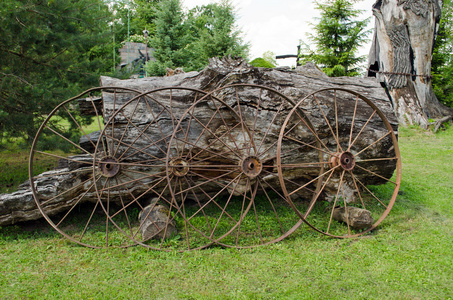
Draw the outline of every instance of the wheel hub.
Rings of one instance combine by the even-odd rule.
[[[258,176],[261,172],[263,168],[263,167],[262,163],[260,159],[254,156],[249,156],[241,161],[240,165],[243,173],[250,178],[254,178]]]
[[[170,162],[171,168],[171,173],[178,177],[182,177],[188,174],[189,170],[189,166],[187,162],[184,160],[180,158],[176,158],[178,159],[174,159]]]
[[[102,158],[99,165],[101,174],[105,177],[109,177],[107,178],[114,177],[120,170],[120,166],[118,161],[116,158],[109,156]]]
[[[339,164],[344,170],[349,171],[353,170],[355,166],[355,159],[354,155],[350,152],[345,152],[341,153],[336,153],[330,157],[330,167],[332,168],[337,167]]]

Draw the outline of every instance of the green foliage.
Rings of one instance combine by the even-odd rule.
[[[161,1],[159,0],[116,0],[111,10],[114,11],[113,27],[115,34],[115,39],[120,42],[125,42],[129,38],[131,42],[134,36],[138,37],[139,36],[143,37],[143,30],[148,30],[151,37],[155,34],[155,24],[157,9],[157,7]]]
[[[32,140],[43,117],[47,114],[60,102],[99,82],[99,74],[108,70],[111,66],[112,50],[110,31],[108,25],[111,15],[105,2],[101,0],[87,0],[75,1],[67,0],[53,1],[31,0],[22,1],[6,0],[0,7],[0,129],[7,140],[22,137],[29,141]]]
[[[433,77],[432,82],[434,92],[439,101],[448,106],[453,107],[453,4],[451,0],[446,0],[443,2],[442,13],[442,17],[440,21],[438,35],[437,35],[433,53],[432,64],[432,73]]]
[[[301,55],[302,62],[312,61],[319,65],[328,76],[355,76],[359,75],[358,63],[365,61],[365,56],[357,56],[358,48],[368,41],[367,37],[370,31],[365,30],[370,18],[363,20],[356,20],[361,11],[353,8],[353,2],[346,0],[336,0],[322,2],[320,1],[315,1],[317,9],[321,11],[321,18],[316,18],[319,22],[313,26],[315,34],[309,35],[309,39],[315,46],[315,50],[311,50],[308,44],[303,42],[305,54]]]
[[[263,58],[257,58],[253,60],[249,63],[253,66],[256,67],[271,68],[275,68],[275,65],[274,65],[268,61]]]
[[[209,58],[216,57],[221,57],[230,55],[247,58],[248,56],[249,45],[244,43],[241,37],[241,31],[236,28],[235,21],[234,9],[230,1],[226,0],[216,4],[210,4],[192,9],[189,13],[188,20],[190,30],[196,38],[189,48],[191,51],[191,64],[190,69],[197,70],[206,66]]]
[[[155,23],[156,27],[155,34],[152,40],[152,44],[155,49],[154,56],[157,62],[150,62],[146,69],[150,73],[159,76],[165,75],[165,68],[174,68],[184,66],[188,55],[188,51],[186,47],[189,43],[191,39],[188,29],[188,25],[184,21],[184,15],[182,9],[180,0],[169,0],[161,2],[157,10]]]
[[[263,53],[263,57],[254,59],[249,63],[253,66],[258,67],[271,68],[275,68],[277,64],[275,56],[275,53],[274,53],[270,51],[265,51],[267,52]]]
[[[235,18],[232,4],[228,1],[224,1],[219,4],[210,4],[192,9],[187,14],[183,12],[180,0],[165,0],[160,3],[156,13],[155,26],[155,33],[152,39],[151,43],[155,50],[154,55],[156,62],[149,62],[145,68],[149,74],[160,76],[166,74],[166,68],[182,68],[186,71],[199,70],[205,67],[208,63],[208,59],[212,57],[221,57],[229,55],[247,57],[249,45],[242,43],[241,32],[235,28]]]
[[[270,51],[266,51],[265,53],[264,51],[262,58],[271,63],[271,64],[276,66],[277,65],[276,54],[274,52]]]

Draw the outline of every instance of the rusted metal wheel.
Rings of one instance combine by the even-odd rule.
[[[214,243],[227,247],[248,248],[280,241],[295,231],[303,222],[293,211],[279,187],[279,182],[276,165],[277,141],[280,127],[287,113],[293,105],[290,99],[273,89],[256,85],[238,84],[220,88],[202,98],[190,107],[180,119],[171,138],[166,161],[168,185],[173,198],[178,205],[185,221],[180,231],[186,237],[181,239],[186,245],[186,249],[201,247]]]
[[[166,176],[166,159],[169,142],[181,112],[172,110],[185,110],[181,105],[191,105],[207,93],[196,89],[177,87],[168,87],[153,90],[142,94],[132,99],[110,116],[96,146],[95,161],[93,168],[93,177],[97,178],[95,187],[99,202],[103,207],[108,217],[108,222],[113,231],[119,231],[122,237],[126,237],[129,241],[125,246],[138,244],[155,250],[172,251],[186,250],[187,246],[185,242],[186,235],[184,231],[178,229],[183,227],[184,222],[179,205],[172,197]],[[179,172],[183,173],[185,167],[182,161],[178,165]]]
[[[101,176],[93,177],[92,167],[94,159],[94,152],[99,134],[104,128],[102,98],[108,95],[113,98],[112,105],[109,109],[113,110],[121,106],[125,100],[141,93],[132,89],[116,87],[101,87],[88,90],[77,96],[63,102],[57,106],[49,114],[40,127],[32,144],[29,160],[29,179],[34,199],[41,213],[53,228],[70,240],[81,245],[95,248],[113,245],[119,246],[130,242],[126,237],[110,232],[109,219],[102,204],[97,201],[95,190],[95,184]],[[61,179],[58,183],[54,178]]]
[[[284,122],[279,136],[277,162],[280,179],[284,194],[298,215],[312,228],[326,235],[342,238],[359,236],[376,228],[389,213],[396,199],[401,181],[401,159],[395,132],[385,116],[370,100],[352,91],[331,88],[315,92],[301,100],[288,115]],[[373,220],[367,224],[360,224],[353,215],[357,213],[367,217],[369,211]],[[301,151],[309,155],[301,155],[296,161],[288,154],[294,151]],[[310,197],[302,196],[301,191],[309,187],[314,191]],[[303,180],[293,180],[293,174],[307,174]],[[344,218],[337,218],[342,214]]]

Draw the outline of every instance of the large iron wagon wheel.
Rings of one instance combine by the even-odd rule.
[[[184,227],[184,220],[179,205],[172,197],[166,177],[166,156],[168,151],[170,138],[174,131],[178,118],[186,108],[207,94],[200,90],[182,87],[165,87],[152,90],[142,94],[132,99],[110,116],[96,146],[95,157],[93,168],[93,177],[100,178],[96,182],[95,189],[100,203],[105,210],[112,227],[129,240],[129,245],[139,244],[152,249],[167,251],[177,251],[186,249],[186,233],[178,228]]]
[[[182,116],[177,125],[171,138],[167,156],[167,177],[170,191],[185,220],[183,231],[186,237],[185,241],[187,249],[208,245],[214,242],[219,245],[227,247],[245,248],[277,242],[285,238],[295,231],[303,222],[293,211],[280,188],[276,165],[276,150],[279,131],[286,114],[293,106],[291,100],[274,89],[257,85],[237,84],[217,89],[193,104]]]
[[[279,136],[277,162],[280,181],[284,194],[299,216],[312,228],[326,235],[342,238],[359,236],[376,228],[389,213],[396,199],[401,181],[401,159],[396,136],[394,129],[380,109],[365,97],[355,92],[343,89],[332,88],[316,91],[302,99],[290,112],[284,122]],[[311,186],[315,191],[308,200],[301,199],[298,191]],[[311,155],[302,155],[296,161],[289,155],[292,151],[310,150]],[[303,180],[295,180],[289,174],[304,173],[308,176]]]
[[[70,240],[81,245],[96,248],[108,246],[120,246],[130,241],[123,236],[110,232],[109,219],[101,203],[97,201],[95,190],[95,183],[99,180],[100,176],[93,177],[92,167],[94,159],[94,152],[99,134],[104,128],[104,120],[103,113],[107,110],[115,110],[128,100],[141,93],[133,89],[117,87],[101,87],[90,89],[56,106],[47,116],[41,125],[34,139],[31,149],[29,160],[29,180],[33,196],[40,212],[53,228]],[[103,105],[104,97],[112,97],[111,107]]]

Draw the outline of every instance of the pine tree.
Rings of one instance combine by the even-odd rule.
[[[326,0],[325,2],[315,1],[317,9],[321,11],[321,15],[317,22],[313,27],[315,33],[309,36],[309,40],[314,43],[315,49],[313,52],[305,42],[305,51],[309,53],[302,56],[303,61],[312,61],[319,65],[328,76],[354,76],[359,75],[358,63],[365,61],[364,57],[357,56],[358,48],[368,41],[367,37],[370,32],[365,29],[370,19],[360,20],[356,20],[361,11],[353,8],[353,2],[346,0]]]
[[[196,26],[192,26],[192,30],[198,38],[191,46],[193,56],[198,63],[193,64],[194,69],[205,67],[209,58],[216,57],[221,57],[231,55],[246,58],[248,55],[249,45],[243,42],[241,36],[242,32],[235,27],[235,20],[234,9],[230,1],[223,1],[219,4],[211,4],[197,8],[191,11],[189,21],[192,17],[192,23]]]
[[[108,22],[112,18],[103,0],[82,0],[78,1],[64,0],[53,1],[35,0],[6,0],[0,7],[0,129],[2,133],[1,139],[22,137],[31,142],[43,117],[47,114],[59,103],[89,87],[98,85],[100,72],[110,69],[112,49],[105,46],[111,37]]]
[[[161,2],[157,13],[155,35],[151,42],[152,46],[155,50],[154,54],[155,62],[149,62],[146,67],[147,72],[153,75],[164,75],[166,72],[166,68],[176,68],[181,67],[186,71],[199,70],[205,67],[208,63],[208,59],[212,57],[222,57],[228,55],[246,57],[248,56],[249,45],[244,43],[241,37],[241,31],[235,27],[235,21],[234,10],[230,1],[224,1],[219,4],[211,4],[195,8],[191,10],[186,14],[182,11],[180,0],[166,0]]]
[[[167,0],[160,3],[156,16],[155,25],[155,34],[151,42],[156,51],[152,54],[156,60],[155,62],[151,62],[145,67],[150,74],[161,76],[166,73],[166,68],[172,68],[185,67],[188,51],[186,47],[194,38],[189,33],[187,24],[184,23],[184,15],[180,0]]]

